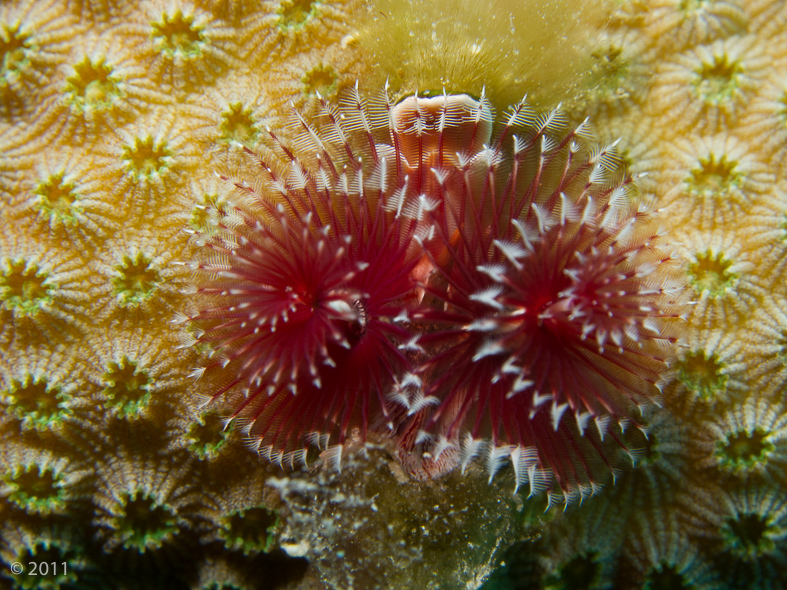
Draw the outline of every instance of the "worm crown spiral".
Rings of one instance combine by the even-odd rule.
[[[622,432],[636,417],[638,408],[658,398],[675,339],[669,324],[680,314],[681,292],[671,257],[660,244],[662,234],[629,177],[620,170],[614,147],[593,148],[587,121],[572,129],[559,109],[538,115],[523,101],[511,107],[496,132],[494,111],[486,98],[463,95],[409,96],[394,105],[386,91],[368,104],[355,87],[336,106],[320,98],[320,112],[312,121],[295,111],[289,144],[271,130],[258,152],[242,148],[257,165],[253,180],[235,180],[230,203],[210,210],[211,226],[196,237],[202,253],[193,265],[203,303],[190,319],[194,341],[207,345],[216,359],[196,372],[221,371],[226,384],[211,397],[227,404],[262,454],[279,463],[302,461],[311,442],[339,463],[343,444],[354,431],[364,440],[369,429],[397,434],[405,451],[419,450],[433,463],[453,448],[462,467],[482,456],[492,476],[509,459],[519,485],[529,484],[531,492],[559,489],[567,502],[596,490],[602,469],[614,469],[612,447],[625,447]]]
[[[439,402],[423,421],[417,439],[436,461],[447,449],[457,449],[463,469],[474,457],[483,457],[491,478],[507,459],[512,463],[518,485],[529,484],[531,492],[559,487],[566,503],[594,492],[602,470],[613,468],[608,442],[626,449],[620,434],[646,404],[657,398],[675,339],[667,324],[679,316],[681,292],[676,264],[660,244],[661,233],[632,184],[632,178],[622,173],[614,147],[593,148],[586,121],[571,130],[559,109],[536,115],[525,102],[512,106],[497,134],[492,136],[491,109],[483,97],[478,101],[467,98],[471,121],[478,121],[469,137],[482,148],[442,154],[430,166],[435,204],[427,213],[432,243],[424,248],[432,270],[420,286],[426,296],[414,317],[426,332],[420,341],[426,352],[418,372],[424,384],[424,395]]]
[[[218,359],[197,372],[218,369],[226,376],[226,385],[212,396],[213,401],[221,399],[243,425],[260,453],[279,463],[303,461],[309,444],[327,450],[338,466],[344,441],[356,428],[364,438],[368,428],[387,430],[394,427],[389,394],[396,381],[411,372],[408,350],[417,346],[407,327],[408,307],[414,299],[413,287],[420,255],[417,219],[400,213],[418,205],[399,149],[375,139],[389,124],[379,118],[394,107],[385,99],[375,112],[377,119],[371,119],[357,88],[337,107],[322,99],[319,128],[295,112],[294,139],[291,147],[269,129],[261,155],[243,147],[248,157],[256,160],[257,172],[253,181],[233,180],[235,188],[230,205],[211,209],[212,228],[197,236],[204,255],[193,265],[198,274],[198,290],[208,304],[190,318],[196,340],[209,345]]]

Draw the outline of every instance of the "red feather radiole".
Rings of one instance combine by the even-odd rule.
[[[586,122],[570,130],[560,110],[536,115],[524,101],[512,107],[495,135],[491,104],[467,95],[408,97],[394,106],[385,92],[368,106],[355,87],[336,107],[321,98],[320,114],[312,123],[296,112],[297,135],[291,147],[270,131],[262,155],[243,148],[260,166],[255,183],[236,181],[232,205],[212,212],[216,230],[197,236],[203,255],[195,264],[201,309],[189,318],[196,340],[212,347],[218,360],[200,370],[222,371],[227,385],[214,394],[242,422],[261,453],[277,463],[302,461],[309,443],[329,449],[328,457],[339,460],[343,443],[352,432],[384,431],[397,435],[404,453],[416,453],[427,472],[451,454],[462,467],[481,456],[492,475],[510,459],[518,485],[561,492],[566,502],[596,490],[601,470],[613,469],[610,445],[625,448],[622,432],[644,405],[656,399],[676,340],[669,327],[680,314],[682,295],[672,259],[660,244],[661,233],[628,177],[619,171],[614,147],[592,148]]]
[[[400,151],[377,142],[372,132],[381,122],[369,120],[361,95],[353,91],[340,109],[322,100],[322,139],[316,128],[296,113],[300,133],[291,149],[273,131],[268,131],[269,154],[263,157],[244,147],[246,154],[257,161],[259,173],[254,185],[236,180],[233,206],[213,212],[217,232],[203,236],[204,250],[215,253],[198,261],[199,291],[210,303],[190,319],[199,330],[197,340],[212,345],[219,359],[204,370],[222,370],[229,381],[212,399],[221,399],[243,425],[260,452],[277,463],[302,461],[310,443],[329,451],[338,464],[344,439],[356,428],[364,438],[368,429],[393,429],[389,394],[397,380],[412,370],[407,355],[411,337],[407,327],[408,308],[414,299],[414,272],[422,256],[416,239],[419,229],[416,219],[400,214],[413,206],[414,195]]]

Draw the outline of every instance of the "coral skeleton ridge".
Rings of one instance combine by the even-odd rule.
[[[0,9],[0,588],[381,588],[386,587],[775,589],[787,586],[785,433],[787,366],[787,183],[787,9],[781,0],[468,1],[308,0],[7,0]],[[50,564],[34,576],[28,563]]]

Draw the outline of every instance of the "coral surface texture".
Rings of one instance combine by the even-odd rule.
[[[374,590],[378,588],[520,590],[780,590],[787,580],[787,2],[773,0],[0,0],[0,589]]]

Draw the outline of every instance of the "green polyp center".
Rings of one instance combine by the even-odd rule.
[[[127,549],[136,549],[139,553],[143,553],[147,550],[160,547],[167,538],[174,536],[177,532],[177,517],[173,508],[165,504],[160,504],[151,496],[141,491],[123,497],[117,515],[110,520],[110,525],[119,533],[123,543],[123,547]]]
[[[109,362],[103,378],[105,385],[104,394],[107,398],[106,407],[114,409],[120,417],[136,418],[150,403],[152,379],[147,371],[139,367],[137,362],[124,357],[118,362]]]
[[[37,378],[27,375],[23,382],[13,384],[10,390],[3,396],[6,406],[6,411],[22,421],[23,428],[31,427],[40,430],[44,430],[62,421],[70,412],[67,406],[71,396],[62,391],[59,386],[49,384],[45,378]]]
[[[672,566],[662,563],[655,569],[651,570],[643,587],[643,590],[688,590],[689,587],[685,585],[682,575]]]
[[[744,513],[727,519],[722,528],[722,535],[728,549],[735,554],[744,558],[753,558],[768,553],[774,549],[775,545],[774,541],[771,537],[776,533],[771,526],[768,517],[755,513]]]
[[[678,8],[681,12],[688,13],[695,13],[707,9],[713,5],[717,0],[681,0],[679,4]]]
[[[719,104],[729,100],[734,96],[739,86],[740,78],[743,72],[743,68],[739,61],[730,61],[726,55],[713,56],[711,62],[704,62],[697,71],[696,87],[699,96],[708,103]]]
[[[591,53],[591,56],[594,60],[594,76],[597,88],[602,91],[609,94],[615,93],[619,91],[627,79],[630,69],[630,63],[624,56],[622,47],[611,45]]]
[[[77,572],[83,565],[82,559],[74,550],[59,546],[47,541],[40,541],[31,547],[27,547],[17,556],[16,561],[26,565],[35,562],[38,566],[35,570],[31,567],[25,567],[22,573],[14,576],[14,588],[20,588],[24,590],[56,590],[62,587],[72,588],[78,578]],[[39,567],[43,564],[47,567]]]
[[[652,465],[661,459],[661,453],[659,450],[659,442],[656,436],[651,433],[645,440],[642,446],[642,451],[638,461],[638,463],[644,466]]]
[[[16,74],[23,70],[29,62],[30,40],[30,34],[20,31],[20,26],[18,23],[12,27],[6,24],[0,25],[0,64],[2,67],[2,77],[5,81],[10,74]]]
[[[155,177],[163,176],[172,162],[172,154],[165,141],[156,141],[149,135],[144,138],[135,137],[133,146],[123,146],[123,160],[125,169],[135,181],[143,179],[151,180]]]
[[[787,362],[787,328],[782,328],[779,332],[775,342],[778,347],[778,356],[782,362]]]
[[[62,223],[68,226],[76,225],[79,216],[84,210],[80,205],[80,195],[76,192],[74,183],[66,180],[64,172],[60,172],[49,176],[39,184],[33,192],[39,196],[38,203],[38,208],[41,213],[49,217],[51,223]]]
[[[219,199],[217,194],[204,193],[192,209],[189,223],[193,229],[201,233],[212,233],[215,229],[210,222],[211,215],[210,214],[211,209],[220,209]]]
[[[211,458],[215,457],[223,446],[225,446],[228,433],[224,428],[220,418],[214,414],[207,414],[198,418],[198,420],[191,424],[186,434],[186,439],[189,443],[188,449],[197,455],[200,459]]]
[[[262,506],[234,512],[222,519],[221,527],[219,534],[225,541],[226,549],[235,550],[240,549],[247,554],[262,552],[269,552],[275,544],[275,533],[280,523],[279,518],[273,513]]]
[[[204,32],[204,27],[197,25],[194,21],[194,14],[183,14],[181,10],[177,10],[173,15],[164,14],[160,22],[152,23],[152,36],[160,51],[165,55],[171,57],[177,54],[187,57],[196,57],[200,55],[207,41]]]
[[[585,555],[578,555],[561,567],[559,573],[548,576],[545,582],[544,590],[584,590],[592,588],[596,582],[600,572],[600,567],[596,560],[596,553],[592,553]]]
[[[62,488],[63,484],[62,478],[49,467],[40,468],[35,465],[29,465],[24,468],[8,474],[4,479],[12,490],[8,497],[14,503],[22,509],[31,512],[46,514],[63,507],[65,502],[65,495]]]
[[[116,98],[122,94],[117,76],[113,75],[113,69],[111,65],[106,63],[103,58],[92,62],[87,56],[74,67],[74,74],[67,79],[66,93],[69,95],[71,104],[80,112],[90,109],[99,110],[108,110],[114,106]]]
[[[710,250],[697,256],[695,262],[689,264],[688,272],[689,282],[698,293],[707,291],[710,297],[720,297],[735,285],[738,275],[731,271],[732,261],[726,259],[722,253],[714,254]]]
[[[240,101],[229,105],[229,109],[223,112],[221,116],[222,118],[220,125],[220,140],[227,141],[236,141],[243,144],[253,144],[259,134],[250,108],[244,108]]]
[[[700,159],[698,166],[691,171],[687,184],[691,194],[697,196],[707,196],[724,195],[732,188],[739,185],[742,179],[742,175],[737,169],[737,163],[733,161],[728,161],[726,155],[718,157],[714,154],[710,154],[707,158]]]
[[[326,66],[321,63],[316,66],[305,73],[301,80],[304,87],[304,93],[308,95],[315,95],[318,91],[323,97],[332,94],[336,89],[338,80],[338,76],[335,71],[331,66]]]
[[[780,98],[777,102],[778,106],[776,110],[776,114],[783,124],[787,125],[787,89],[782,94]]]
[[[724,391],[726,387],[728,376],[722,373],[723,365],[716,355],[707,355],[701,351],[688,353],[678,364],[678,378],[689,390],[698,395],[704,400],[712,400],[720,393]]]
[[[0,301],[7,310],[27,316],[34,316],[40,311],[41,307],[51,304],[53,300],[52,296],[56,288],[49,279],[49,275],[39,268],[35,263],[27,262],[23,259],[7,261],[0,276]]]
[[[764,464],[774,449],[774,445],[768,439],[768,433],[758,428],[750,432],[743,430],[728,434],[724,439],[716,442],[715,455],[721,467],[735,471],[748,470],[760,464]]]
[[[151,258],[138,252],[131,255],[125,255],[121,263],[115,267],[116,274],[112,279],[113,287],[119,303],[122,307],[136,307],[148,301],[153,295],[161,282],[161,277],[159,272],[155,267]]]
[[[312,0],[281,0],[279,8],[275,11],[279,15],[278,24],[279,28],[283,30],[295,30],[301,28],[311,19],[315,17],[318,13],[320,2]]]

